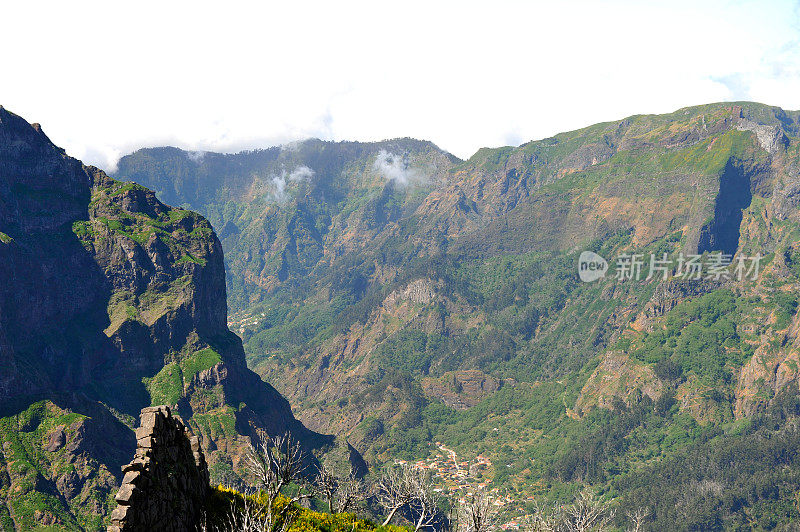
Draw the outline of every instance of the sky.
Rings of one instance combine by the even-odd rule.
[[[233,151],[271,146],[304,138],[369,141],[406,136],[429,140],[464,159],[481,147],[511,145],[634,114],[670,112],[681,107],[716,101],[752,100],[792,109],[800,109],[800,8],[795,1],[570,1],[546,2],[499,0],[490,1],[316,2],[120,2],[103,0],[95,2],[6,2],[0,10],[0,105],[42,126],[52,140],[83,161],[113,171],[119,157],[143,146],[173,145],[192,150]]]

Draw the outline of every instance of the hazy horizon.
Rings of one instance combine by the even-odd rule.
[[[358,2],[333,5],[315,2],[280,5],[240,4],[225,12],[207,4],[186,3],[121,5],[92,2],[76,7],[52,3],[45,9],[27,5],[5,8],[12,23],[0,36],[0,42],[7,51],[0,103],[32,122],[40,122],[54,142],[84,161],[112,171],[119,157],[142,147],[170,145],[193,151],[235,152],[307,139],[368,142],[401,137],[425,139],[463,159],[483,147],[514,145],[625,116],[671,112],[682,107],[720,101],[755,101],[788,109],[800,108],[800,20],[797,2],[719,1],[698,6],[686,1],[657,7],[629,2],[551,4],[505,1],[489,10],[476,3],[406,3],[401,7]]]

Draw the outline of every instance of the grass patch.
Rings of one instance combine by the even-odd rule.
[[[183,382],[179,363],[173,362],[164,366],[154,377],[142,379],[151,397],[151,405],[173,405],[177,403],[183,394]]]
[[[185,377],[190,377],[200,372],[211,368],[218,363],[221,362],[221,355],[211,348],[207,348],[196,352],[189,357],[180,362],[181,371]]]
[[[142,379],[151,397],[151,405],[174,405],[182,398],[185,385],[195,374],[210,368],[221,361],[221,357],[214,349],[207,348],[196,352],[182,360],[165,365],[154,377]]]

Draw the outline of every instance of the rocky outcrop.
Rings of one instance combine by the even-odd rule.
[[[684,301],[713,291],[723,286],[725,282],[705,279],[689,280],[672,278],[658,284],[650,298],[637,316],[633,326],[639,330],[652,330],[653,321],[663,316],[680,303]]]
[[[447,373],[439,378],[423,378],[421,382],[422,388],[426,395],[440,400],[450,407],[459,410],[464,410],[476,405],[483,399],[498,391],[506,383],[479,370],[463,370]],[[513,386],[513,378],[508,383]]]
[[[741,131],[752,131],[756,136],[759,143],[764,150],[771,154],[775,154],[779,149],[784,148],[788,145],[788,139],[781,127],[777,125],[771,126],[759,124],[751,120],[740,118],[735,128]]]
[[[639,391],[654,400],[660,396],[665,386],[655,375],[651,368],[643,364],[637,364],[626,355],[615,351],[609,351],[589,378],[581,391],[575,405],[575,412],[582,416],[594,407],[611,409],[615,398],[619,398],[627,403]]]
[[[404,289],[392,292],[386,299],[385,305],[394,305],[404,301],[408,301],[419,304],[428,304],[435,298],[436,294],[434,283],[428,279],[418,279],[409,283]]]
[[[125,475],[121,486],[115,498],[119,506],[112,512],[109,532],[140,531],[193,531],[200,518],[209,489],[209,475],[207,465],[197,437],[189,434],[181,420],[173,415],[167,406],[142,408],[139,427],[136,431],[137,445],[135,459],[121,469]]]

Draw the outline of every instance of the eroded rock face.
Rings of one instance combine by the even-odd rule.
[[[644,306],[634,322],[634,327],[640,330],[652,330],[653,321],[667,314],[673,308],[683,301],[708,293],[720,288],[724,285],[724,281],[717,281],[705,279],[695,280],[683,280],[674,278],[658,283],[650,299]]]
[[[611,409],[615,397],[627,402],[639,390],[654,400],[660,396],[664,388],[663,384],[654,374],[651,368],[634,362],[627,355],[613,351],[609,351],[589,378],[583,388],[576,402],[575,411],[578,415],[583,415],[593,407]]]
[[[189,433],[181,420],[173,416],[168,406],[142,408],[139,427],[136,431],[137,447],[134,459],[121,469],[125,475],[121,486],[115,498],[119,506],[112,512],[109,532],[138,531],[186,531],[195,530],[209,489],[209,475],[205,458],[197,437]]]
[[[438,379],[426,378],[422,379],[422,389],[426,395],[439,399],[449,406],[458,410],[463,410],[476,405],[483,399],[498,391],[505,384],[513,385],[513,378],[507,383],[479,370],[464,370],[449,373]]]

